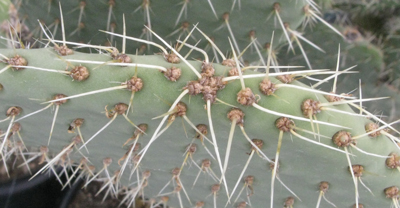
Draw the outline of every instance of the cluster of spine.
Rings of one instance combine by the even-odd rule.
[[[58,176],[67,175],[67,182],[59,181],[66,187],[79,177],[85,180],[85,186],[94,180],[104,182],[99,192],[111,197],[121,197],[121,204],[133,207],[137,198],[141,198],[152,207],[167,205],[178,207],[264,207],[267,203],[271,207],[309,207],[326,203],[334,207],[394,206],[400,207],[398,200],[399,160],[397,130],[377,116],[364,109],[361,103],[376,100],[356,98],[351,95],[335,93],[337,78],[347,71],[303,70],[293,70],[294,66],[280,67],[269,49],[265,66],[252,66],[265,69],[264,73],[252,71],[243,66],[232,43],[232,58],[226,58],[208,37],[204,36],[223,60],[221,64],[212,63],[205,51],[184,41],[174,48],[147,26],[148,32],[161,41],[168,49],[151,41],[130,37],[123,30],[121,54],[116,48],[76,43],[53,40],[41,24],[51,46],[44,49],[18,49],[0,50],[2,61],[0,73],[0,102],[6,117],[1,118],[1,167],[6,176],[12,168],[26,168],[30,172],[29,164],[39,158],[40,169],[32,177],[51,171]],[[138,56],[126,54],[126,42],[130,39],[155,46],[162,50],[162,55]],[[179,51],[186,46],[203,54],[202,61],[187,61]],[[70,49],[67,45],[99,50],[100,54],[83,54]],[[316,89],[319,85],[333,79],[333,92],[326,92]],[[289,32],[298,41],[304,37],[286,26],[282,38],[288,37]],[[295,80],[302,77],[318,81],[310,87]],[[274,3],[273,10],[280,22],[281,4]],[[313,19],[313,11],[311,6],[304,11]],[[13,165],[12,159],[21,160],[20,165]],[[55,173],[56,165],[63,167],[61,172]],[[312,75],[328,75],[321,80]],[[278,68],[289,68],[289,72],[281,72]],[[275,72],[270,72],[270,66],[275,68]]]
[[[398,1],[351,1],[333,0],[330,5],[323,9],[326,18],[340,27],[345,38],[344,42],[334,37],[336,35],[320,31],[324,28],[318,26],[311,31],[305,32],[307,38],[313,40],[318,45],[322,45],[329,55],[329,48],[336,48],[339,41],[341,46],[344,50],[342,54],[343,58],[342,65],[348,65],[357,64],[360,72],[360,75],[344,77],[344,80],[351,80],[351,83],[358,83],[360,78],[362,81],[361,86],[365,97],[389,96],[393,97],[392,102],[376,102],[366,103],[365,106],[372,111],[379,111],[384,115],[388,116],[387,121],[394,121],[399,115],[397,109],[399,104],[398,95],[399,82],[398,57],[399,55],[396,49],[400,46],[397,39],[399,24],[397,11],[400,5]],[[318,56],[315,60],[321,60],[320,64],[314,63],[320,67],[332,68],[334,63],[327,63],[328,58],[322,61]],[[351,92],[358,84],[350,84],[346,81],[342,85],[343,91]],[[291,61],[293,65],[299,61]],[[328,39],[332,41],[324,41]]]
[[[65,23],[68,41],[105,45],[122,46],[121,40],[115,37],[124,31],[122,21],[124,14],[127,21],[126,27],[127,35],[151,41],[158,42],[148,29],[154,30],[168,42],[176,42],[176,40],[188,35],[194,24],[198,23],[205,33],[224,51],[231,49],[227,39],[228,35],[233,40],[236,52],[241,51],[250,44],[253,52],[245,54],[244,58],[251,62],[261,62],[260,57],[265,57],[268,50],[268,43],[272,36],[271,29],[275,30],[275,35],[280,35],[284,33],[286,27],[291,28],[292,33],[301,34],[294,30],[306,19],[314,19],[318,12],[314,7],[308,7],[309,0],[302,0],[294,2],[278,1],[265,1],[259,0],[226,2],[211,0],[203,2],[182,0],[164,1],[139,0],[119,1],[112,0],[96,1],[58,1],[54,0],[45,2],[39,1],[22,1],[15,5],[18,14],[17,18],[30,30],[25,40],[34,37],[41,40],[46,38],[38,25],[38,20],[48,28],[56,39],[61,39],[61,20],[59,10],[59,2],[62,6],[64,19],[69,19]],[[126,50],[130,54],[151,54],[159,52],[157,48],[148,47],[144,42],[139,42]],[[213,54],[218,63],[219,57],[209,43],[200,43],[201,48],[206,48],[209,54]],[[194,44],[204,37],[191,34],[189,39]],[[291,31],[286,37],[291,36]],[[47,11],[41,11],[46,7]]]

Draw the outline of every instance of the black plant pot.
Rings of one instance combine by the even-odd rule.
[[[61,192],[62,187],[58,181],[53,173],[49,174],[48,173],[44,174],[40,174],[34,178],[32,180],[28,181],[31,176],[26,176],[21,178],[13,179],[5,183],[0,183],[0,208],[58,208],[63,200],[63,198],[68,191],[68,187]]]
[[[82,187],[83,183],[84,185],[84,180],[82,179],[78,179],[69,189],[66,193],[64,193],[62,200],[60,204],[59,208],[68,208],[70,204],[73,200],[78,192],[79,192]]]

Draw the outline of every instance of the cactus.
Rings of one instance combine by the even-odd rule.
[[[3,23],[4,23],[4,25],[9,18],[9,14],[8,16],[7,12],[10,2],[6,1],[2,1],[1,3],[0,1],[0,12],[1,10],[0,18],[0,22],[1,30],[0,28],[0,33],[3,37],[5,35],[3,29],[3,25],[4,27]],[[4,45],[2,44],[0,44],[0,47],[3,48],[4,48]],[[5,41],[1,41],[0,43],[2,43]]]
[[[64,23],[67,31],[67,40],[94,44],[122,45],[120,38],[98,31],[102,30],[121,34],[123,30],[123,13],[126,19],[126,34],[133,37],[156,41],[152,34],[143,26],[145,25],[154,30],[168,42],[174,42],[178,39],[187,35],[192,28],[192,24],[197,24],[207,35],[211,35],[216,44],[224,51],[230,49],[227,39],[229,30],[234,31],[230,37],[234,42],[236,51],[241,51],[251,42],[252,38],[258,38],[258,42],[263,43],[269,41],[272,33],[269,28],[278,27],[284,22],[279,23],[278,18],[283,19],[296,29],[304,18],[303,8],[306,4],[302,1],[295,3],[283,1],[274,6],[274,2],[256,1],[242,1],[232,4],[220,1],[210,1],[206,2],[196,1],[128,1],[72,1],[62,2],[64,19],[69,19]],[[33,33],[40,35],[37,20],[49,26],[49,30],[56,34],[57,39],[61,39],[59,6],[57,1],[38,2],[30,1],[22,1],[19,7],[19,12],[24,18],[24,23],[31,28]],[[158,48],[150,50],[142,47],[143,43],[137,42],[127,49],[127,53],[136,53],[136,49],[140,53],[151,54],[159,52]],[[189,38],[195,42],[205,38],[201,36],[192,34]],[[44,7],[48,7],[49,12],[37,13]],[[283,31],[278,29],[277,36]],[[247,21],[260,19],[263,21]],[[201,47],[207,46],[202,43]],[[169,12],[165,13],[167,7]]]
[[[336,92],[336,77],[343,76],[341,72],[316,70],[292,69],[287,73],[267,69],[263,72],[252,71],[240,65],[234,44],[218,43],[223,51],[231,49],[232,53],[222,64],[213,63],[206,53],[196,47],[191,47],[199,51],[203,61],[191,61],[172,49],[165,40],[163,53],[154,55],[131,55],[122,43],[121,54],[114,47],[88,46],[102,52],[98,54],[84,53],[65,48],[62,42],[52,40],[50,44],[54,46],[40,49],[1,49],[2,63],[0,73],[0,82],[4,87],[0,92],[0,104],[5,116],[0,118],[2,132],[1,155],[3,163],[7,163],[10,154],[23,155],[18,148],[23,144],[30,150],[24,150],[44,159],[48,163],[33,176],[52,170],[54,165],[60,165],[66,169],[80,168],[82,174],[74,171],[70,178],[86,176],[88,182],[95,179],[103,182],[102,190],[107,195],[116,197],[119,192],[123,203],[133,207],[136,198],[141,196],[147,204],[154,205],[164,202],[173,207],[308,207],[312,206],[361,207],[381,207],[398,206],[398,153],[397,138],[388,131],[398,132],[378,117],[359,107],[357,98]],[[319,90],[315,83],[312,87],[297,80],[316,76],[333,84],[333,93]],[[284,29],[294,37],[294,29],[301,23],[299,18]],[[306,1],[293,2],[287,4],[300,11]],[[284,41],[286,35],[277,33],[272,45],[278,45],[279,37]],[[265,65],[276,64],[276,59],[266,58]],[[258,54],[245,56],[250,60],[259,61]],[[93,33],[84,34],[82,29],[81,36],[93,38]],[[159,26],[155,20],[152,28],[157,32]],[[263,41],[270,41],[270,33],[266,33]],[[239,30],[240,24],[232,24],[235,32]],[[128,31],[121,39],[131,38]],[[240,12],[249,6],[243,2]],[[260,26],[255,31],[269,30]],[[245,49],[242,41],[238,51]],[[196,31],[193,36],[204,38]],[[272,56],[272,50],[267,50],[266,55]],[[363,103],[377,99],[362,99]],[[23,3],[19,9],[29,8]],[[57,8],[49,7],[51,14]],[[153,39],[160,37],[153,32]],[[239,32],[236,37],[245,37]],[[69,46],[79,46],[78,42]],[[180,60],[174,64],[170,60]],[[68,186],[72,181],[62,185]]]
[[[337,44],[340,43],[342,50],[342,59],[341,67],[346,68],[356,64],[359,74],[345,75],[338,84],[342,92],[350,92],[357,88],[360,78],[363,96],[368,97],[387,96],[391,97],[390,101],[382,101],[366,103],[364,105],[372,112],[376,112],[388,117],[384,120],[393,121],[399,116],[397,109],[399,103],[398,96],[399,77],[397,68],[398,46],[398,16],[392,9],[397,8],[399,4],[395,1],[382,1],[378,2],[370,1],[353,1],[349,4],[343,1],[333,1],[331,7],[325,9],[325,17],[331,21],[339,24],[342,32],[346,39],[344,40],[330,33],[325,28],[318,25],[311,31],[305,31],[305,37],[314,41],[314,43],[323,47],[327,52],[328,56],[314,53],[314,63],[321,68],[333,68],[337,65],[334,59]],[[293,59],[289,59],[290,64],[305,64]],[[313,51],[309,50],[306,52],[310,53]]]

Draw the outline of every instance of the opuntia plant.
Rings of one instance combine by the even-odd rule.
[[[0,92],[1,123],[0,148],[3,175],[16,168],[29,168],[28,163],[38,158],[43,165],[31,177],[54,171],[56,166],[62,167],[60,175],[67,175],[68,180],[60,183],[65,187],[70,186],[77,178],[85,180],[84,187],[95,180],[104,183],[98,193],[122,199],[120,203],[132,208],[139,198],[149,207],[313,207],[399,207],[399,194],[400,164],[398,131],[381,117],[364,108],[365,103],[388,99],[382,96],[374,98],[338,91],[340,79],[358,69],[341,67],[340,46],[336,45],[335,67],[330,70],[314,67],[313,53],[322,53],[324,48],[315,44],[296,29],[316,23],[330,29],[329,32],[340,38],[346,37],[321,17],[317,4],[313,0],[289,1],[234,1],[228,5],[220,1],[115,1],[79,2],[47,1],[36,4],[34,0],[16,2],[15,7],[31,32],[30,37],[20,35],[15,27],[9,27],[7,39],[13,48],[1,49],[0,82],[3,87]],[[276,58],[279,50],[300,53],[304,59],[304,66],[289,65]],[[22,161],[20,165],[13,165],[13,157]],[[142,14],[145,21],[133,21],[137,15],[143,20]],[[180,21],[186,21],[185,26],[177,26]],[[330,90],[324,91],[319,88],[323,85]],[[268,42],[263,49],[260,42]]]
[[[357,69],[360,73],[356,75],[345,76],[340,80],[344,84],[339,84],[346,93],[352,91],[357,87],[360,78],[363,93],[365,97],[391,96],[390,102],[386,101],[365,103],[365,106],[372,112],[379,112],[388,117],[384,120],[393,121],[400,116],[397,107],[399,104],[399,89],[398,50],[398,37],[399,24],[397,11],[400,5],[398,1],[350,1],[333,0],[335,1],[330,1],[331,5],[324,9],[326,18],[331,22],[335,22],[346,38],[343,39],[326,32],[324,28],[318,25],[310,31],[305,33],[305,37],[312,40],[318,45],[323,45],[327,53],[325,54],[332,54],[327,56],[315,53],[318,57],[313,59],[318,61],[313,63],[321,68],[331,68],[336,64],[333,59],[337,44],[340,43],[342,49],[342,64],[344,68],[357,64]],[[300,64],[292,59],[290,64]],[[398,123],[395,127],[399,127]]]

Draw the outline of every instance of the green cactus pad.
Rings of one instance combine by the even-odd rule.
[[[279,178],[303,200],[295,200],[295,207],[305,207],[316,206],[319,194],[318,189],[320,181],[328,181],[331,185],[325,196],[338,207],[351,207],[355,202],[354,184],[348,166],[345,154],[303,140],[289,133],[284,133],[280,157]],[[54,95],[61,93],[69,96],[118,85],[130,79],[136,72],[135,66],[124,67],[82,63],[91,73],[86,81],[73,81],[71,77],[60,73],[40,71],[28,68],[20,70],[7,69],[0,76],[0,82],[5,88],[0,92],[1,106],[4,113],[3,119],[8,108],[12,106],[22,107],[22,113],[16,119],[49,105],[40,103],[51,100]],[[137,76],[143,80],[143,89],[135,93],[132,106],[133,111],[127,116],[136,124],[146,123],[148,127],[146,134],[139,137],[142,149],[148,143],[160,121],[151,119],[166,112],[188,82],[197,78],[185,63],[175,64],[167,63],[160,55],[153,56],[131,56],[133,63],[148,64],[166,67],[176,66],[182,69],[182,75],[177,82],[170,82],[159,70],[140,67],[137,68]],[[128,103],[132,92],[125,90],[116,90],[68,100],[65,104],[60,105],[49,148],[51,155],[56,156],[77,134],[68,133],[68,127],[75,118],[84,118],[84,123],[80,128],[83,136],[86,140],[111,120],[104,115],[105,105],[110,109],[117,103]],[[140,171],[148,170],[152,173],[143,192],[146,199],[155,198],[159,200],[158,194],[165,184],[172,179],[171,169],[182,166],[186,146],[190,144],[196,133],[182,118],[177,117],[170,127],[153,142],[140,163]],[[366,171],[362,179],[372,191],[374,196],[358,183],[360,202],[369,207],[389,207],[392,201],[385,197],[383,190],[390,186],[398,185],[399,172],[385,167],[385,159],[363,154],[349,146],[352,165],[363,165]],[[218,91],[217,98],[239,108],[245,113],[244,128],[249,137],[263,140],[264,145],[261,149],[270,159],[274,158],[279,135],[275,122],[279,116],[268,114],[250,106],[241,106],[236,100],[237,93],[242,89],[239,79],[227,83],[225,88]],[[119,168],[117,161],[127,152],[127,147],[121,147],[136,129],[119,114],[112,123],[95,137],[87,146],[89,155],[83,147],[80,152],[88,158],[98,171],[103,167],[102,160],[107,157],[112,158],[112,164],[107,168],[111,175]],[[284,114],[305,118],[300,107],[305,99],[314,99],[327,104],[326,99],[320,94],[287,87],[277,89],[274,96],[267,97],[261,94],[258,86],[262,78],[245,79],[245,86],[251,88],[254,93],[260,95],[258,104],[270,110]],[[365,134],[364,126],[372,121],[362,117],[323,110],[317,117],[318,122],[328,122],[342,127],[333,127],[318,123],[319,134],[326,136],[321,138],[321,143],[337,149],[331,138],[337,131],[346,130],[353,136]],[[197,201],[205,201],[205,207],[213,207],[212,184],[220,184],[206,174],[202,174],[192,190],[192,186],[199,169],[188,160],[179,177],[193,204],[191,206],[182,190],[180,195],[184,207],[193,207]],[[255,178],[252,186],[254,193],[249,197],[252,207],[262,207],[269,206],[270,200],[271,172],[269,162],[254,154],[244,176],[251,175]],[[19,121],[22,126],[21,135],[26,145],[32,147],[47,145],[54,112],[51,108]],[[251,147],[237,125],[235,131],[226,176],[227,186],[231,192],[249,156]],[[30,50],[1,50],[0,53],[7,57],[11,57],[17,54],[26,59],[29,66],[60,70],[65,70],[67,66],[66,62],[60,59],[52,49],[34,49]],[[211,106],[211,114],[220,156],[224,160],[229,133],[231,125],[226,113],[233,107],[217,102]],[[357,147],[365,151],[386,156],[399,150],[390,139],[381,136],[374,138],[364,136],[357,141]],[[186,95],[181,101],[187,104],[187,116],[195,125],[202,124],[209,126],[205,102],[200,95],[194,96]],[[200,166],[202,160],[207,158],[211,160],[211,168],[219,178],[221,174],[217,161],[212,159],[200,142],[196,139],[197,150],[192,156],[195,163]],[[281,207],[286,198],[293,195],[276,180],[274,191],[274,207]],[[103,54],[85,54],[76,52],[62,59],[77,59],[87,61],[109,61],[110,57]],[[136,173],[128,180],[132,166],[126,169],[119,183],[121,187],[136,188]],[[223,207],[227,201],[227,194],[222,182],[221,187],[216,197],[217,207]],[[310,122],[293,119],[296,127],[312,131]],[[177,193],[172,193],[168,205],[180,207]],[[214,64],[217,75],[224,75],[229,71],[227,67]],[[318,139],[312,135],[299,130],[294,130],[299,134],[318,143]],[[79,161],[82,156],[76,149],[69,155],[72,160]],[[346,105],[328,107],[348,112],[354,112]],[[171,183],[162,193],[173,192],[175,187]],[[244,184],[242,178],[232,200],[232,202]],[[205,144],[215,157],[214,147],[205,140]],[[199,71],[202,62],[189,61]],[[237,203],[248,200],[245,193],[242,193]],[[306,87],[297,80],[287,85]],[[6,120],[0,125],[3,131],[7,130],[8,124]],[[270,81],[276,84],[283,84],[271,76]],[[256,74],[247,70],[243,74]],[[207,137],[212,139],[209,128]],[[13,135],[9,141],[18,139]],[[323,200],[321,206],[328,206]],[[313,126],[317,128],[317,120]]]

